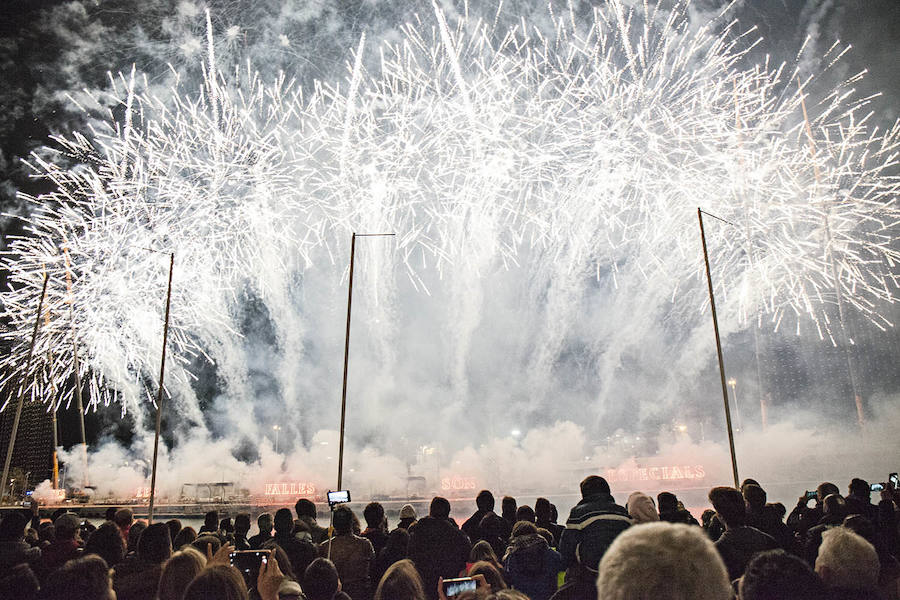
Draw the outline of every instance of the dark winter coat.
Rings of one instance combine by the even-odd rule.
[[[699,523],[690,512],[684,509],[677,509],[673,511],[660,511],[659,513],[660,521],[685,524],[690,525],[699,525]]]
[[[312,543],[305,539],[301,539],[290,533],[276,532],[275,536],[270,540],[264,544],[263,548],[270,546],[273,542],[282,548],[289,558],[294,575],[299,578],[305,573],[306,567],[314,560],[318,557],[317,549]]]
[[[25,563],[29,565],[34,573],[38,574],[42,572],[42,553],[40,548],[33,548],[20,539],[19,541],[10,541],[0,542],[0,573],[6,573],[9,569],[18,564]]]
[[[616,504],[610,494],[597,494],[583,499],[572,509],[561,537],[559,548],[566,568],[573,568],[580,565],[596,574],[600,560],[608,547],[619,534],[630,526],[632,522],[625,508]]]
[[[370,541],[373,547],[376,556],[383,550],[387,543],[388,539],[388,533],[381,529],[368,528],[360,534],[360,535]]]
[[[480,528],[480,524],[483,518],[489,514],[493,514],[493,511],[481,510],[477,510],[471,517],[464,522],[460,529],[467,535],[471,543],[474,544],[483,539],[485,539],[482,535]]]
[[[449,520],[428,516],[421,519],[408,530],[410,535],[408,554],[423,580],[426,596],[432,600],[437,598],[437,583],[439,577],[450,578],[456,577],[465,566],[471,546],[467,537]]]
[[[506,581],[512,587],[524,593],[532,600],[548,600],[557,590],[558,573],[564,569],[562,558],[559,553],[551,549],[544,538],[538,534],[530,534],[513,538],[504,561],[506,572]]]
[[[749,562],[757,553],[778,548],[778,545],[774,538],[752,527],[744,526],[726,530],[715,543],[716,548],[725,564],[730,581],[742,576]]]
[[[262,547],[266,542],[272,539],[272,534],[269,532],[261,532],[249,538],[248,542],[251,549],[258,549]]]

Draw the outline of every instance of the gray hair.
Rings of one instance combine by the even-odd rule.
[[[860,535],[844,527],[834,527],[823,532],[822,540],[815,563],[815,571],[822,579],[826,586],[862,590],[871,590],[877,588],[880,566],[877,554],[873,546]]]
[[[632,526],[615,539],[600,561],[597,582],[598,597],[607,600],[629,600],[635,598],[668,598],[674,600],[731,600],[732,590],[725,566],[715,547],[699,527],[665,522],[656,522]]]

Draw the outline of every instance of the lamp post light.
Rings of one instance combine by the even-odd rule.
[[[738,397],[736,393],[736,386],[737,382],[735,378],[731,376],[727,382],[732,390],[732,396],[734,403],[736,418],[737,431],[742,431],[742,420],[741,413],[739,407]]]

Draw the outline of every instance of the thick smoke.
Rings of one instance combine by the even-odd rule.
[[[497,491],[571,494],[586,467],[640,470],[632,455],[658,457],[666,465],[705,466],[704,486],[731,481],[711,327],[706,305],[679,307],[670,287],[636,272],[592,276],[576,258],[564,265],[536,252],[523,251],[516,265],[503,265],[496,254],[494,229],[486,222],[483,237],[452,270],[420,272],[429,294],[407,279],[388,240],[358,241],[348,400],[346,486],[366,495],[394,495],[408,488],[407,476],[427,477],[428,493],[439,492],[442,478],[464,477]],[[234,481],[257,495],[272,481],[309,481],[320,489],[332,486],[335,476],[349,240],[338,240],[334,253],[317,255],[315,268],[259,272],[261,295],[247,293],[234,320],[240,331],[215,340],[216,365],[194,363],[171,367],[182,379],[171,384],[175,403],[167,405],[167,443],[161,447],[159,484],[164,495],[178,496],[184,483]],[[840,486],[857,474],[876,480],[897,468],[877,440],[889,440],[900,422],[896,402],[887,398],[898,386],[874,358],[880,353],[896,357],[897,332],[863,331],[855,348],[871,381],[865,393],[870,423],[862,433],[834,425],[853,420],[841,359],[811,332],[774,332],[772,323],[759,323],[763,355],[755,355],[752,328],[732,314],[723,319],[727,368],[738,378],[747,424],[736,440],[742,475],[781,485],[834,478]],[[294,73],[302,81],[338,82],[367,22],[367,40],[396,41],[403,21],[417,22],[412,9],[373,3],[352,16],[327,3],[260,3],[247,15],[211,8],[220,64],[248,61]],[[150,75],[150,86],[163,95],[173,75],[160,67],[167,61],[182,78],[197,78],[205,55],[205,6],[183,0],[174,8],[162,2],[137,13],[138,22],[113,26],[94,21],[86,4],[72,2],[53,10],[49,24],[68,47],[57,63],[60,79],[38,89],[36,111],[65,102],[63,92],[107,84],[98,80],[83,81],[85,69],[107,46],[99,42],[107,34],[117,39],[117,71],[136,61]],[[88,477],[99,495],[127,495],[148,485],[153,422],[145,407],[131,406],[136,432],[128,444],[101,437],[91,450]],[[811,71],[828,37],[828,2],[804,11],[805,31],[816,36],[802,58]],[[523,17],[543,28],[551,21],[543,8],[520,2],[495,17],[512,23]],[[78,448],[62,455],[70,482],[82,480]],[[758,398],[769,395],[769,429],[759,428]],[[581,18],[588,5],[555,6],[558,14]],[[475,8],[445,3],[442,7],[450,21]],[[832,455],[820,449],[854,447],[850,439],[872,451]],[[681,294],[702,298],[704,282],[695,278]],[[367,68],[377,69],[378,52],[365,54]],[[701,21],[720,11],[717,7],[693,15]],[[787,371],[803,372],[806,380],[798,384]],[[431,6],[418,6],[418,14],[431,14]]]

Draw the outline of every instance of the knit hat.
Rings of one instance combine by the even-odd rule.
[[[660,520],[653,501],[650,497],[640,492],[635,491],[629,497],[626,504],[626,508],[629,514],[636,523],[644,523]]]
[[[400,519],[418,519],[414,508],[411,504],[405,504],[401,509],[399,515]]]

